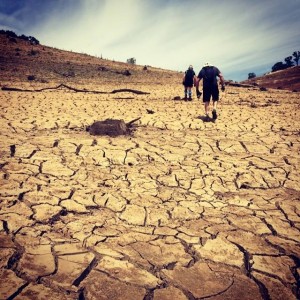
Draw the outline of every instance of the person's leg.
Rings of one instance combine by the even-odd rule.
[[[217,107],[218,101],[213,101],[213,109],[216,110],[217,110]]]
[[[187,88],[185,85],[184,90],[184,100],[187,100]]]
[[[205,114],[208,118],[209,116],[209,109],[211,94],[211,90],[208,88],[203,88],[203,98],[204,106]]]
[[[208,116],[209,116],[209,109],[210,101],[206,101],[205,103],[204,101],[205,115]]]
[[[192,87],[188,87],[188,100],[192,100]]]
[[[212,96],[213,100],[213,108],[212,112],[213,118],[215,121],[217,118],[217,105],[219,98],[219,92],[218,87],[215,87],[215,90],[214,88]]]

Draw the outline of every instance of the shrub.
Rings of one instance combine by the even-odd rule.
[[[136,59],[134,58],[129,58],[128,60],[127,58],[127,63],[132,64],[136,64]]]
[[[30,81],[33,81],[37,78],[33,75],[30,75],[26,78]]]
[[[129,70],[125,70],[123,73],[123,75],[128,76],[132,75],[131,74]]]
[[[256,77],[256,74],[252,72],[253,73],[248,73],[248,79],[251,79]]]
[[[29,55],[34,56],[40,53],[38,52],[40,51],[34,50],[32,49],[28,54]]]
[[[17,43],[17,42],[16,38],[10,37],[9,40],[9,42],[13,43]]]

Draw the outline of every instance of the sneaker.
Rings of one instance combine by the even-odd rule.
[[[187,99],[190,101],[192,101],[192,98],[190,97]]]
[[[213,109],[212,114],[213,120],[216,120],[217,118],[217,113],[215,109]]]
[[[209,122],[211,119],[208,114],[206,114],[203,120],[205,122]]]
[[[196,90],[197,97],[199,100],[202,94],[199,90]]]

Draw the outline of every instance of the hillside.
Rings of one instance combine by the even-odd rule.
[[[296,66],[287,69],[278,71],[259,77],[254,78],[249,80],[242,81],[241,83],[246,84],[257,84],[262,87],[278,89],[290,90],[293,91],[293,90],[300,91],[300,66]]]
[[[78,86],[86,88],[91,85],[101,85],[104,89],[106,85],[117,84],[126,87],[133,87],[139,84],[161,85],[164,84],[181,83],[182,73],[153,67],[149,66],[133,65],[123,62],[118,62],[100,58],[85,54],[62,50],[41,45],[31,45],[29,42],[19,38],[12,39],[8,36],[4,34],[0,34],[0,63],[1,77],[0,86],[9,85],[17,85],[22,83],[23,87],[27,85],[41,88],[53,84],[75,84]],[[241,84],[252,85],[257,85],[269,88],[292,90],[300,91],[300,67],[294,67],[286,70],[279,71],[248,80],[242,81]],[[32,80],[28,80],[28,76],[30,76]]]
[[[27,41],[17,38],[12,40],[4,34],[0,34],[0,55],[1,85],[23,83],[28,81],[28,76],[34,76],[34,80],[31,80],[30,86],[44,86],[48,84],[55,84],[60,83],[81,85],[86,86],[91,84],[96,85],[116,84],[123,85],[133,85],[143,83],[154,85],[164,82],[169,83],[176,81],[180,82],[182,75],[178,72],[165,70],[148,66],[133,65],[126,63],[112,61],[95,57],[85,54],[75,53],[41,45],[32,45]]]

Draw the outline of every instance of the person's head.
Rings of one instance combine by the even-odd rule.
[[[191,70],[193,69],[193,66],[191,64],[188,69]]]
[[[208,62],[206,62],[203,67],[205,68],[208,67],[213,66]]]

